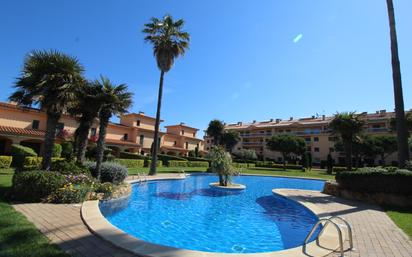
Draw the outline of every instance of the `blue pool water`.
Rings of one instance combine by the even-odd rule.
[[[131,196],[126,199],[100,203],[100,210],[111,224],[136,237],[149,242],[179,248],[212,252],[239,253],[251,253],[275,251],[295,247],[301,245],[312,227],[317,222],[317,217],[310,211],[301,205],[291,200],[272,194],[272,188],[283,188],[317,190],[323,189],[324,181],[275,177],[247,176],[234,177],[234,182],[243,184],[247,186],[246,190],[239,192],[225,192],[209,188],[209,183],[217,181],[217,177],[210,175],[192,175],[183,180],[162,180],[133,185]]]

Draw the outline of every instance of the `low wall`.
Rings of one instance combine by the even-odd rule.
[[[407,196],[403,195],[390,194],[386,193],[368,193],[351,191],[340,187],[338,183],[334,181],[327,181],[324,186],[323,193],[340,197],[347,199],[353,200],[357,200],[376,204],[381,205],[398,206],[403,207],[412,207],[412,195]]]

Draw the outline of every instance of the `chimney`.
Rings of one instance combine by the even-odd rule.
[[[315,116],[313,115],[310,117],[313,119],[315,119]]]
[[[379,114],[379,111],[376,111],[376,114]]]
[[[382,110],[380,110],[380,114],[385,114],[386,112],[386,110],[384,109]]]
[[[242,122],[238,121],[240,122],[237,122],[237,124],[238,126],[242,126]]]
[[[185,123],[184,122],[180,122],[180,125],[185,125]]]
[[[293,119],[293,117],[291,117],[290,116],[289,121],[292,121]]]
[[[273,122],[275,120],[272,118],[271,117],[270,122]]]
[[[139,111],[138,113],[139,115],[143,115],[146,114],[142,111]]]
[[[276,123],[280,123],[281,119],[276,119]]]
[[[322,115],[322,119],[324,122],[325,118],[325,115]]]

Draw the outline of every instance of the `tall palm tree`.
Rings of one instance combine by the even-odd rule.
[[[77,162],[81,164],[84,163],[88,140],[88,136],[91,128],[94,122],[98,116],[100,109],[102,105],[102,87],[99,83],[93,82],[86,82],[84,86],[77,91],[77,99],[76,103],[73,107],[69,109],[69,113],[70,113],[78,119],[79,125],[75,132],[75,140],[76,158]]]
[[[392,61],[392,73],[394,90],[396,121],[397,142],[398,146],[398,164],[400,168],[404,167],[406,162],[409,158],[408,139],[408,134],[405,117],[402,84],[401,76],[400,63],[398,53],[397,33],[396,32],[395,17],[393,4],[393,0],[387,0],[387,7],[389,20],[390,32],[391,49]]]
[[[219,145],[225,132],[224,129],[225,126],[223,122],[219,120],[215,119],[211,121],[210,120],[208,127],[206,131],[207,135],[212,137],[213,139],[213,144],[215,145]]]
[[[102,103],[99,114],[99,134],[97,143],[96,158],[96,173],[97,179],[100,179],[101,169],[101,165],[103,160],[103,156],[105,148],[105,140],[107,132],[107,127],[109,123],[110,118],[114,115],[120,115],[126,113],[128,109],[132,103],[132,93],[127,91],[127,85],[123,84],[118,85],[114,85],[108,78],[101,76],[100,81],[95,81],[95,84],[102,87],[101,103]]]
[[[50,170],[51,161],[56,134],[56,127],[61,116],[75,101],[76,96],[75,92],[77,88],[82,86],[83,77],[82,77],[84,69],[77,59],[54,50],[48,51],[35,51],[29,54],[25,59],[22,71],[15,84],[16,91],[9,97],[10,100],[25,106],[37,105],[47,113],[47,123],[44,144],[44,150],[42,168],[46,170]]]
[[[334,134],[338,134],[341,137],[345,153],[346,166],[348,170],[352,170],[352,158],[353,144],[355,137],[361,133],[363,129],[364,123],[360,118],[360,115],[357,115],[353,112],[345,112],[343,113],[337,113],[334,118],[329,124],[329,128],[331,129]]]
[[[185,53],[189,46],[190,36],[187,32],[182,31],[184,20],[180,19],[175,22],[171,16],[167,15],[161,20],[156,18],[152,18],[150,23],[144,25],[143,33],[147,34],[145,41],[153,44],[153,50],[160,72],[161,70],[160,77],[156,117],[153,148],[152,155],[152,160],[149,175],[156,175],[156,170],[158,147],[159,130],[162,95],[164,74],[170,70],[173,65],[175,59]]]

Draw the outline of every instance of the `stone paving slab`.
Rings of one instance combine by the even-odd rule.
[[[312,204],[325,211],[320,216],[338,215],[343,217],[350,222],[353,228],[354,250],[349,252],[345,252],[345,256],[356,257],[360,256],[365,257],[379,257],[383,256],[406,257],[412,257],[412,242],[405,233],[398,228],[382,209],[374,205],[353,201],[343,199],[313,191],[289,190],[281,190],[290,198]],[[15,209],[23,214],[44,234],[54,243],[73,256],[86,257],[127,257],[136,256],[124,250],[120,249],[92,234],[84,224],[80,215],[80,205],[46,204],[38,204],[17,204],[13,205]],[[337,254],[332,254],[329,256],[340,256]],[[174,176],[181,178],[181,174]],[[171,175],[163,176],[166,177],[174,177]]]

